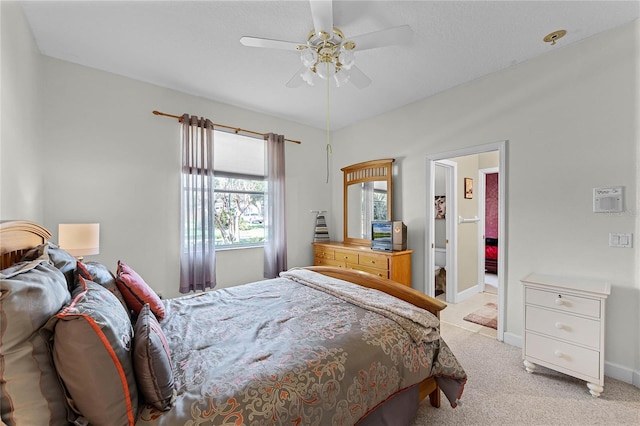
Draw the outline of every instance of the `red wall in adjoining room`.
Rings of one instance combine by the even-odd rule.
[[[498,198],[499,191],[498,184],[498,173],[492,173],[490,174],[486,174],[486,179],[485,212],[485,237],[490,238],[498,238],[498,209],[499,205]]]

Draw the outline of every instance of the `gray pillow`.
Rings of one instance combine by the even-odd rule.
[[[80,274],[87,279],[95,283],[100,285],[108,290],[117,297],[125,310],[130,316],[130,311],[116,283],[116,279],[113,273],[103,264],[96,262],[78,262],[78,266],[76,272],[76,283],[78,279],[77,275]]]
[[[54,266],[60,270],[64,275],[66,279],[69,291],[72,292],[76,285],[74,275],[74,271],[76,270],[77,262],[75,257],[58,246],[50,242],[48,242],[35,247],[24,254],[22,260],[25,261],[30,261],[40,257],[43,255],[47,255]]]
[[[133,361],[136,379],[140,391],[146,403],[161,411],[168,411],[175,401],[176,391],[169,347],[165,336],[155,316],[150,309],[149,304],[145,304],[139,314],[134,329],[134,344]]]
[[[57,372],[66,390],[71,408],[92,425],[128,425],[133,426],[136,420],[138,405],[138,396],[131,358],[133,330],[129,317],[116,297],[104,287],[81,278],[79,287],[74,291],[71,303],[62,309],[47,325],[47,329],[53,332],[52,355]]]
[[[47,342],[38,330],[71,299],[63,273],[51,264],[46,255],[29,262],[21,262],[0,272],[0,356],[3,364],[0,409],[2,422],[8,425],[50,425],[67,423],[67,407],[63,390],[60,384],[49,354]]]

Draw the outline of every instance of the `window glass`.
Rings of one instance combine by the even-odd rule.
[[[216,247],[230,247],[263,245],[266,240],[264,213],[265,213],[265,194],[267,187],[267,183],[265,175],[265,140],[215,130],[214,135],[214,198]]]

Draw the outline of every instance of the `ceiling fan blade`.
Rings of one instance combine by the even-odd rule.
[[[315,33],[317,34],[321,31],[327,32],[330,36],[333,35],[333,16],[332,1],[328,0],[310,0],[310,4]]]
[[[296,88],[301,86],[304,82],[302,75],[306,70],[306,67],[302,67],[297,71],[296,72],[286,84],[286,87],[291,88]]]
[[[372,81],[369,77],[360,70],[357,66],[353,65],[349,70],[342,70],[339,72],[346,72],[349,77],[349,81],[353,84],[359,89],[362,89],[370,85]]]
[[[255,37],[245,36],[240,38],[240,43],[245,46],[254,47],[267,48],[271,48],[287,50],[296,50],[300,44],[293,42],[277,40],[261,38]]]
[[[399,26],[356,36],[348,39],[354,43],[355,43],[355,51],[360,51],[375,48],[401,44],[408,43],[412,38],[414,33],[409,25]]]

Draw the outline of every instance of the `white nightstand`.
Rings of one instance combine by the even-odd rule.
[[[605,303],[610,291],[610,283],[598,280],[546,275],[533,273],[522,279],[524,298],[524,336],[523,355],[526,371],[532,373],[537,364],[586,381],[591,394],[597,398],[603,391],[604,377]]]

